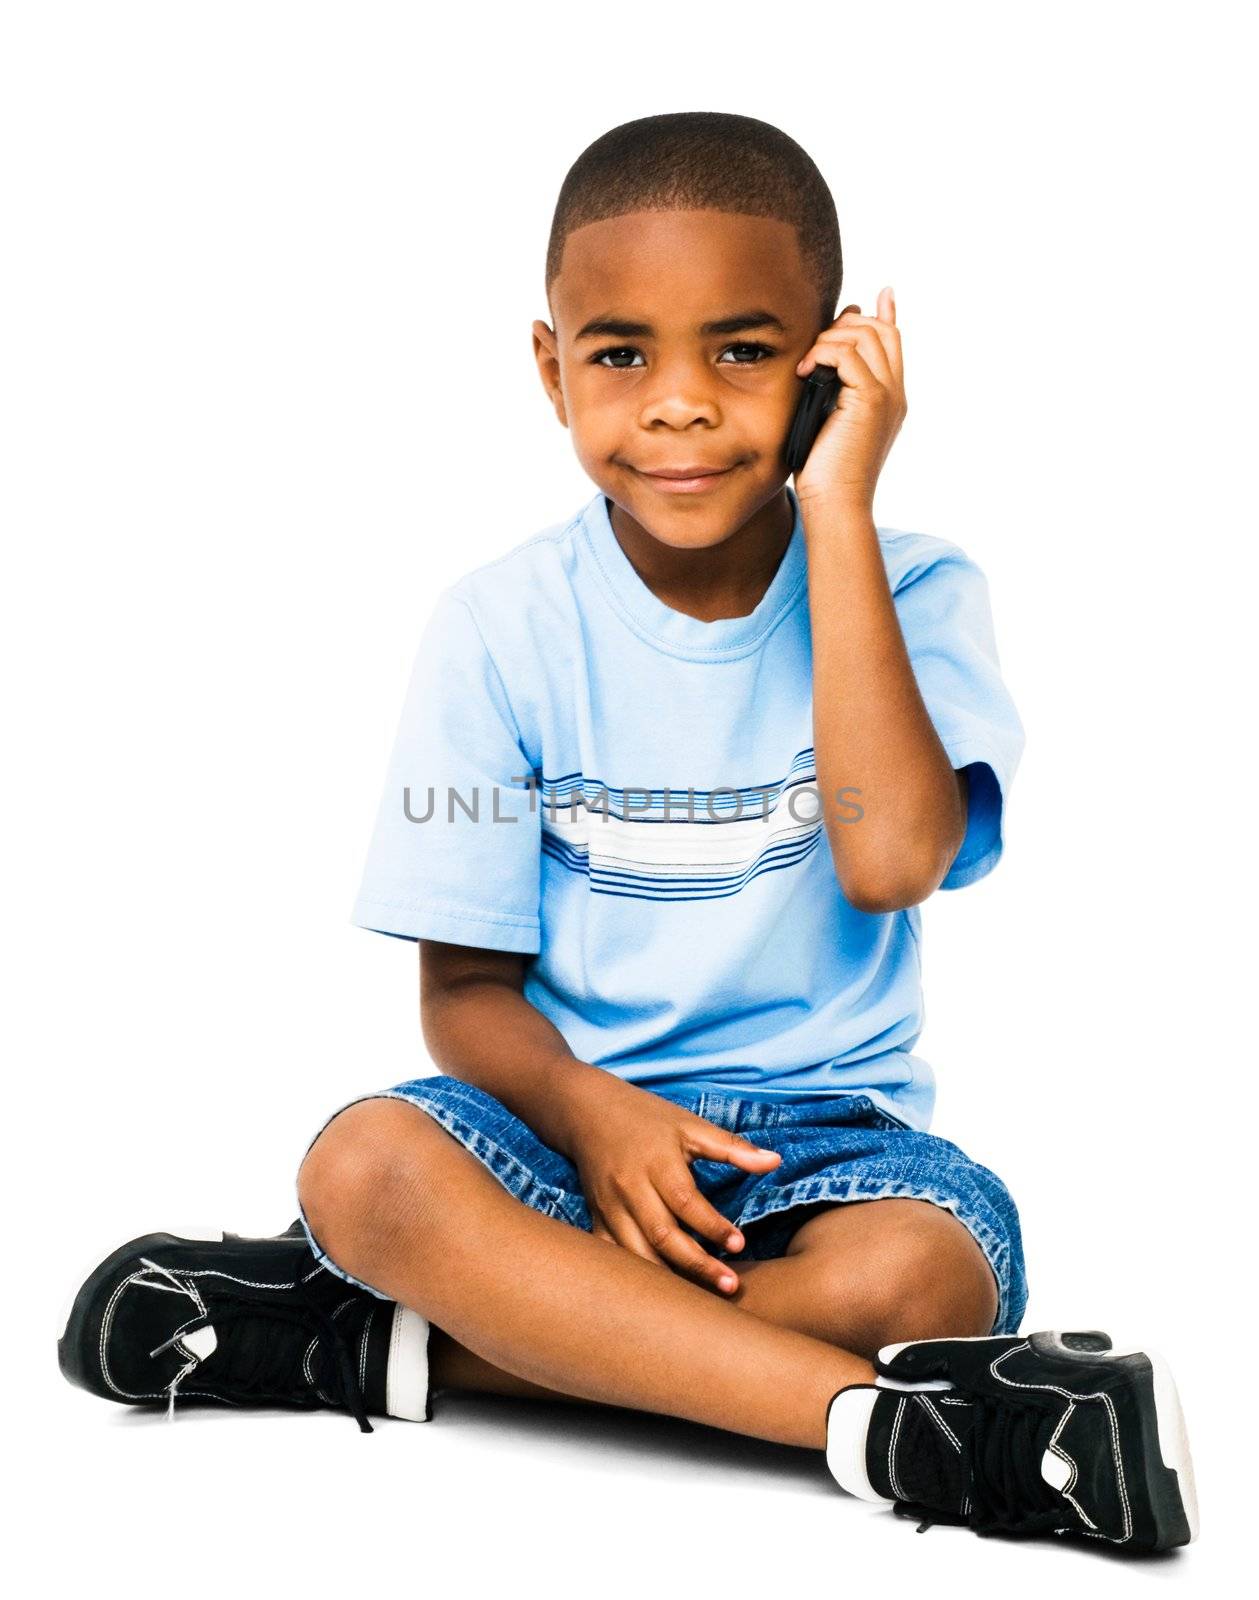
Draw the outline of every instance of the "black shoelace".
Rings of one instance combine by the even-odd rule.
[[[1040,1469],[1043,1453],[1056,1425],[1056,1412],[1030,1402],[1018,1405],[978,1393],[970,1396],[973,1420],[962,1446],[962,1478],[966,1488],[962,1511],[954,1512],[905,1501],[894,1504],[896,1514],[920,1517],[919,1533],[935,1523],[964,1525],[981,1534],[996,1532],[1030,1535],[1060,1529],[1072,1514],[1060,1493],[1043,1479]]]
[[[330,1379],[333,1401],[340,1404],[354,1417],[363,1433],[374,1431],[366,1413],[365,1400],[345,1335],[335,1319],[309,1298],[300,1266],[291,1288],[299,1303],[285,1303],[240,1295],[228,1289],[216,1292],[213,1307],[183,1326],[178,1333],[149,1353],[155,1357],[197,1329],[210,1326],[217,1332],[226,1324],[249,1321],[263,1323],[252,1340],[236,1342],[227,1352],[216,1373],[216,1383],[268,1398],[287,1399],[302,1404],[316,1405],[311,1386],[302,1383],[300,1365],[295,1370],[293,1340],[278,1337],[281,1327],[299,1327],[315,1339]],[[172,1409],[178,1383],[201,1363],[194,1357],[169,1385]],[[178,1276],[158,1267],[177,1282]]]

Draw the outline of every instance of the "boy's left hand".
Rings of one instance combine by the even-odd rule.
[[[796,493],[803,505],[811,499],[872,515],[875,488],[880,472],[906,414],[901,347],[893,290],[885,287],[878,296],[878,316],[862,316],[859,307],[849,306],[824,330],[796,367],[796,375],[803,378],[819,364],[834,367],[842,381],[838,401],[819,432],[805,465],[795,478]]]

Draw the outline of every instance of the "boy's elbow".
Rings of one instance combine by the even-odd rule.
[[[937,870],[934,862],[929,869],[925,868],[914,874],[888,872],[868,875],[848,883],[841,883],[845,897],[855,909],[872,914],[887,914],[906,909],[923,902],[939,887],[947,868]]]
[[[845,897],[855,909],[872,914],[887,914],[906,909],[927,899],[934,890],[935,885],[925,888],[918,886],[864,885],[845,889]]]
[[[878,851],[873,859],[853,860],[851,851],[845,859],[833,852],[838,880],[845,897],[855,909],[872,914],[886,914],[910,908],[927,900],[943,882],[962,843],[961,833],[944,842],[919,840],[917,848],[908,851],[901,842],[894,849]]]
[[[864,863],[850,883],[840,880],[845,896],[856,909],[873,914],[885,914],[907,909],[928,899],[944,881],[964,841],[967,827],[969,787],[968,774],[963,770],[956,773],[960,805],[954,825],[947,839],[941,839],[924,826],[910,832],[915,844],[912,852],[902,847],[881,861]]]

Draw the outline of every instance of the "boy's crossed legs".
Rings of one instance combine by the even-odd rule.
[[[81,1285],[58,1346],[64,1375],[98,1395],[132,1404],[203,1402],[348,1408],[368,1432],[367,1414],[427,1419],[431,1387],[466,1387],[651,1410],[786,1444],[824,1449],[833,1476],[851,1493],[982,1532],[1063,1533],[1133,1551],[1169,1548],[1196,1535],[1192,1468],[1174,1383],[1151,1351],[1114,1352],[1104,1333],[1016,1335],[1024,1297],[1017,1219],[1003,1184],[946,1141],[907,1130],[852,1100],[792,1109],[715,1097],[703,1105],[718,1120],[761,1127],[786,1153],[771,1183],[710,1187],[759,1260],[726,1255],[742,1280],[729,1305],[717,1291],[585,1230],[588,1210],[573,1168],[495,1100],[455,1079],[432,1077],[353,1103],[334,1116],[308,1150],[298,1181],[305,1224],[275,1238],[192,1241],[157,1232],[119,1247]]]
[[[713,1290],[522,1204],[437,1122],[403,1101],[381,1098],[356,1102],[331,1120],[306,1156],[298,1183],[302,1207],[314,1235],[343,1269],[424,1316],[432,1325],[429,1378],[434,1388],[462,1387],[550,1399],[576,1399],[656,1411],[784,1443],[824,1447],[826,1403],[840,1386],[873,1381],[870,1359],[883,1346],[906,1339],[987,1334],[997,1314],[997,1292],[990,1267],[965,1226],[929,1201],[894,1199],[829,1205],[803,1220],[781,1258],[736,1263],[741,1282],[727,1307]]]

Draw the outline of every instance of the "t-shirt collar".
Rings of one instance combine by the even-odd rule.
[[[598,578],[617,611],[647,642],[667,652],[690,659],[731,659],[756,649],[800,598],[806,587],[807,558],[801,510],[793,488],[786,486],[795,516],[790,541],[772,579],[756,608],[747,616],[704,621],[669,607],[645,584],[622,549],[611,524],[607,500],[601,491],[591,500],[581,515],[582,527]]]

